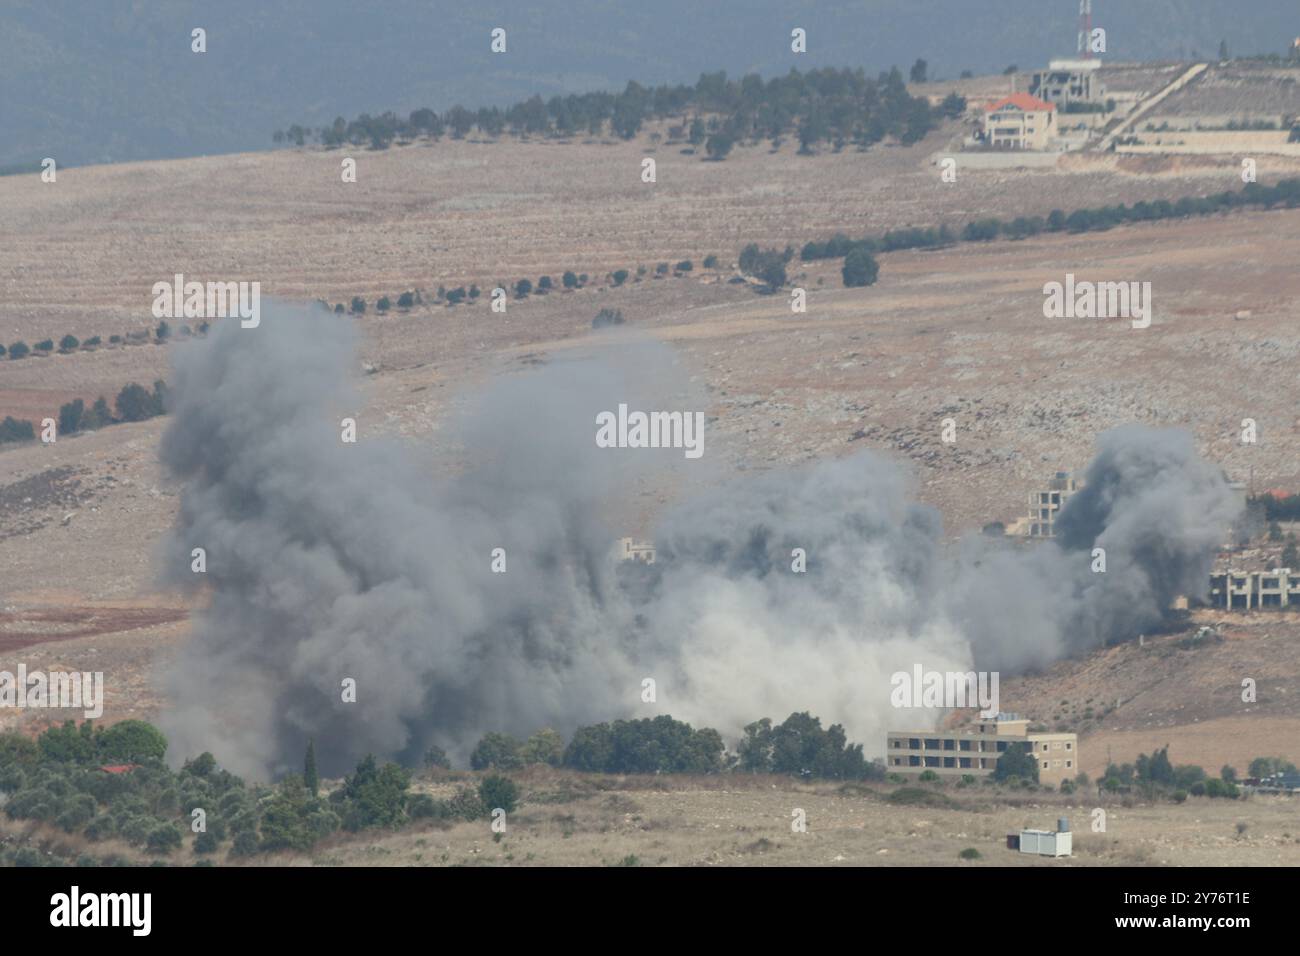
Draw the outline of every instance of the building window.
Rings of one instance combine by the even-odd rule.
[[[1065,764],[1067,768],[1071,768],[1072,766],[1072,761],[1068,760],[1066,760]]]
[[[1070,742],[1066,742],[1065,745],[1065,749],[1067,750],[1071,750],[1072,748],[1072,743]]]
[[[1049,763],[1048,761],[1044,761],[1042,767],[1043,770],[1049,769]]]
[[[961,740],[959,743],[959,749],[963,751],[969,751],[971,748],[971,742],[968,740]]]

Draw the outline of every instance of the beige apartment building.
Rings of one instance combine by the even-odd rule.
[[[1056,106],[1025,93],[1014,93],[985,107],[981,127],[981,138],[986,145],[996,148],[1026,150],[1047,150],[1055,133]]]
[[[930,769],[940,776],[988,776],[994,771],[999,756],[1013,743],[1025,743],[1039,764],[1039,781],[1056,787],[1064,780],[1074,778],[1080,772],[1077,735],[1072,733],[1029,733],[1030,721],[1015,714],[999,714],[996,718],[980,719],[974,730],[952,731],[887,731],[886,765],[889,771],[900,773],[920,773]]]

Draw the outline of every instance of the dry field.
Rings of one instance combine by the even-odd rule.
[[[1300,866],[1300,830],[1294,797],[1258,797],[1237,801],[1191,798],[1181,805],[1079,795],[1074,797],[1005,791],[983,785],[964,790],[928,784],[928,804],[912,805],[891,803],[896,785],[801,785],[781,777],[687,777],[625,778],[586,776],[535,768],[519,776],[523,801],[507,821],[507,831],[495,840],[488,821],[441,826],[426,823],[391,832],[333,836],[310,854],[272,854],[243,865],[268,866],[876,866],[1047,867],[1108,866]],[[1053,828],[1063,815],[1074,833],[1074,856],[1050,860],[1005,849],[1005,834],[1024,828]],[[89,844],[52,829],[0,820],[0,836],[26,835],[73,852],[113,853],[144,863],[150,858],[116,841]],[[413,789],[445,797],[476,782],[472,774],[417,780]],[[1098,806],[1106,810],[1105,833],[1091,832],[1092,811]],[[793,810],[805,811],[807,832],[793,833]],[[958,854],[969,847],[980,851],[979,860],[961,860]],[[175,856],[179,864],[194,859],[187,850]]]
[[[725,471],[771,467],[875,448],[911,469],[917,496],[941,509],[952,535],[1022,514],[1030,491],[1055,470],[1083,468],[1097,433],[1129,421],[1191,428],[1203,453],[1255,487],[1300,487],[1300,273],[1300,211],[1261,212],[882,256],[878,285],[844,290],[836,262],[792,264],[791,281],[809,290],[808,314],[791,315],[787,298],[730,282],[739,247],[886,230],[1238,188],[1236,165],[1204,160],[1070,156],[1054,171],[964,171],[944,186],[928,158],[961,131],[955,123],[916,146],[801,157],[756,146],[715,164],[661,143],[441,143],[358,153],[359,183],[339,182],[341,152],[299,151],[63,170],[54,186],[33,177],[0,177],[0,340],[101,336],[152,327],[150,286],[178,271],[193,279],[259,279],[267,296],[370,300],[360,358],[378,370],[362,380],[364,428],[439,449],[441,424],[469,387],[489,377],[618,345],[589,323],[603,305],[623,310],[633,330],[670,344],[711,399],[709,449]],[[1119,808],[1107,840],[1084,833],[1074,861],[1050,863],[1007,854],[999,845],[1007,828],[1054,821],[1058,807],[897,808],[872,795],[772,781],[757,785],[631,781],[564,805],[528,798],[501,844],[476,825],[338,843],[315,862],[615,862],[632,853],[643,863],[951,863],[964,846],[979,846],[988,864],[1300,862],[1291,802]],[[174,517],[179,490],[159,472],[157,446],[165,418],[0,451],[0,665],[111,671],[106,719],[157,713],[151,673],[187,631],[185,604],[154,587],[153,548]],[[1277,616],[1234,617],[1220,645],[1181,651],[1177,635],[1113,648],[1003,687],[1015,708],[1081,732],[1085,771],[1170,743],[1173,762],[1216,767],[1272,752],[1297,760],[1300,623]],[[0,416],[45,417],[73,397],[112,399],[124,383],[167,377],[169,348],[116,347],[0,363]],[[378,294],[551,275],[568,269],[591,274],[592,288],[513,301],[504,317],[479,305],[373,314]],[[1146,331],[1118,321],[1044,319],[1042,286],[1070,272],[1081,279],[1151,281],[1156,318]],[[692,275],[606,285],[606,272],[689,257]],[[644,529],[674,489],[647,487],[628,507],[625,526]],[[810,833],[794,838],[787,822],[795,799],[809,810]],[[1242,675],[1260,681],[1258,707],[1233,702]],[[1261,179],[1298,173],[1286,160],[1260,160]],[[1237,432],[1244,417],[1257,419],[1260,443],[1243,447]],[[658,159],[658,183],[638,181],[643,155]],[[958,443],[941,443],[943,418],[957,419]],[[1084,718],[1087,706],[1120,702],[1103,720]],[[699,269],[711,252],[722,267]]]

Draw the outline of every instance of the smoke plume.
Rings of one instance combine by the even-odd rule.
[[[163,464],[184,485],[178,522],[161,553],[165,576],[172,584],[203,589],[207,602],[165,682],[171,706],[163,721],[175,755],[209,750],[236,772],[265,777],[296,768],[311,738],[325,773],[342,773],[368,751],[412,762],[432,743],[462,758],[486,730],[526,735],[547,725],[566,733],[587,722],[666,713],[734,735],[750,720],[808,709],[874,750],[891,718],[889,676],[920,661],[928,669],[1022,671],[1159,623],[1176,594],[1197,594],[1234,512],[1220,472],[1197,458],[1188,434],[1127,427],[1103,435],[1083,490],[1059,518],[1060,539],[1025,551],[977,535],[946,548],[937,511],[909,499],[907,478],[893,463],[871,453],[723,481],[675,449],[601,449],[594,442],[597,412],[617,409],[708,411],[706,403],[664,345],[620,337],[585,357],[500,377],[469,397],[429,452],[376,437],[355,387],[355,331],[343,317],[275,305],[255,330],[218,322],[206,340],[176,347],[171,420],[162,445]],[[656,515],[654,565],[617,564],[611,555],[646,487],[666,486],[679,502]],[[358,443],[339,440],[344,416],[358,420]],[[206,573],[190,571],[195,547],[206,550]],[[643,678],[656,681],[656,703],[641,701]],[[794,549],[806,554],[806,573],[792,571]],[[347,679],[356,681],[356,703],[341,699]],[[506,573],[491,570],[497,548],[505,551]],[[1105,549],[1106,572],[1095,572],[1094,548]]]

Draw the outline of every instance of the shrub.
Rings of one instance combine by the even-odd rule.
[[[29,421],[21,421],[8,416],[0,424],[0,443],[34,440],[35,432],[33,424]]]
[[[239,831],[235,836],[230,851],[230,855],[236,857],[245,857],[255,855],[259,849],[259,843],[255,828]]]
[[[621,286],[627,279],[629,274],[626,269],[618,269],[612,275],[612,279],[615,286]]]
[[[971,860],[980,859],[982,855],[977,848],[966,848],[959,852],[959,859]]]
[[[60,434],[72,434],[79,430],[85,410],[84,401],[80,398],[61,406],[59,411],[58,430]]]
[[[165,341],[170,337],[171,329],[170,325],[163,319],[156,328],[155,333],[156,341],[161,342]]]
[[[693,271],[693,264],[691,260],[681,260],[674,266],[674,270],[678,272],[688,272]]]
[[[485,809],[479,793],[472,789],[462,789],[446,803],[448,811],[453,818],[468,821],[480,820],[490,808]]]
[[[404,309],[411,309],[415,304],[415,299],[414,294],[410,291],[406,291],[401,294],[398,299],[398,307]]]
[[[89,338],[82,343],[83,347],[93,348],[101,345],[102,341],[100,336],[96,335]]]
[[[496,809],[503,809],[508,814],[512,813],[517,806],[519,794],[518,788],[509,778],[495,774],[489,774],[480,783],[478,793],[483,808],[489,812]]]
[[[939,778],[938,774],[932,770],[924,770],[918,777],[918,781],[927,783],[932,782],[937,782]]]
[[[878,264],[872,255],[864,249],[855,249],[846,255],[842,271],[842,277],[845,287],[857,287],[868,286],[875,283],[879,269]]]
[[[709,136],[705,144],[705,149],[709,158],[716,161],[722,161],[731,152],[735,142],[733,137],[723,132],[718,132]]]
[[[515,289],[516,297],[520,299],[526,298],[532,291],[533,287],[530,279],[519,279],[515,284]]]
[[[602,308],[592,320],[592,328],[595,329],[613,325],[619,325],[624,323],[624,318],[621,310],[617,310],[608,308]]]
[[[655,271],[656,275],[664,275],[668,273],[670,267],[667,262],[662,262],[658,264],[657,263]]]
[[[995,239],[1002,232],[1002,222],[995,218],[986,218],[969,222],[964,229],[962,236],[965,241],[987,241]]]
[[[30,353],[30,349],[26,343],[22,341],[18,341],[11,344],[8,351],[9,357],[12,360],[22,359]]]
[[[53,351],[54,347],[53,340],[48,338],[37,343],[35,347],[38,351],[49,353]]]
[[[65,353],[69,352],[77,348],[81,342],[72,334],[66,334],[60,341],[59,346],[61,351]]]
[[[705,257],[702,264],[704,268],[709,269],[717,268],[718,264],[718,260],[716,255],[710,254]]]
[[[550,276],[541,276],[538,281],[538,288],[539,292],[549,292],[553,287],[553,282]]]
[[[219,846],[219,842],[215,835],[209,831],[205,831],[198,834],[193,842],[192,851],[196,854],[208,854],[216,852]]]
[[[391,302],[388,296],[384,295],[379,298],[376,303],[376,311],[383,313],[389,311],[391,307]]]
[[[1173,792],[1172,796],[1173,802],[1180,804],[1185,802],[1188,796],[1187,791],[1179,789]]]
[[[360,315],[365,313],[367,306],[365,300],[358,296],[352,298],[350,305],[350,310],[352,313]]]
[[[562,284],[565,289],[573,289],[577,287],[578,283],[578,277],[573,271],[564,271],[562,278]]]
[[[164,855],[180,848],[182,844],[182,835],[178,827],[171,823],[164,823],[150,830],[147,839],[147,848],[150,854]]]

